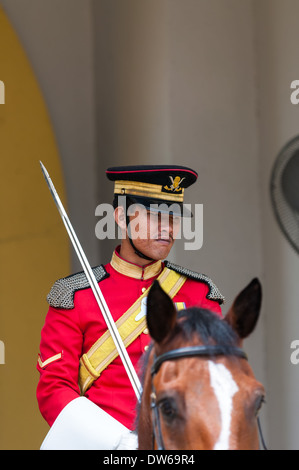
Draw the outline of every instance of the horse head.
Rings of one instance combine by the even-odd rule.
[[[259,442],[257,417],[264,399],[265,392],[262,384],[257,381],[242,349],[243,340],[254,330],[259,316],[262,295],[260,282],[255,278],[236,298],[226,316],[222,318],[207,310],[196,308],[191,308],[178,312],[169,296],[164,292],[156,280],[152,286],[148,296],[147,307],[147,322],[152,341],[145,362],[143,389],[138,418],[138,436],[140,449],[164,448],[169,450],[180,449],[259,449]]]

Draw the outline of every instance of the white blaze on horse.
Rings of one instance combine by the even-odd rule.
[[[258,413],[264,400],[265,392],[263,385],[257,381],[242,349],[242,342],[254,329],[258,319],[261,305],[261,288],[259,280],[255,279],[238,295],[224,320],[209,311],[197,308],[192,308],[177,312],[171,299],[161,288],[158,282],[154,283],[148,296],[147,309],[147,321],[150,334],[153,340],[144,364],[143,392],[138,415],[138,431],[139,449],[195,450],[212,449],[259,449],[259,432]]]

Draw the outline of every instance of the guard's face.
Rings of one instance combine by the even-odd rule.
[[[133,240],[135,247],[144,254],[156,260],[166,258],[172,247],[175,239],[180,230],[181,218],[167,213],[149,211],[139,205],[135,204],[130,207],[128,212],[130,220],[128,233]]]

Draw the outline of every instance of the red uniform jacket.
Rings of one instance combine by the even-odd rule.
[[[92,291],[88,286],[84,272],[60,280],[55,283],[48,297],[50,305],[41,334],[40,354],[37,367],[40,373],[40,378],[37,389],[37,397],[41,413],[50,426],[64,407],[72,400],[80,396],[78,381],[79,359],[107,329],[106,325]],[[157,278],[164,266],[161,261],[151,263],[144,268],[125,261],[115,251],[110,264],[96,268],[101,289],[115,322],[152,283]],[[119,356],[104,371],[84,395],[128,428],[132,429],[134,423],[136,403],[136,397]],[[223,298],[215,285],[206,276],[198,274],[168,263],[167,267],[180,271],[189,277],[173,299],[174,302],[184,302],[186,307],[197,306],[209,309],[221,315],[221,305]],[[138,372],[138,363],[149,342],[149,336],[146,329],[127,349],[129,355],[135,368]]]

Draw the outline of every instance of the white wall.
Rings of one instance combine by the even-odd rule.
[[[299,411],[298,400],[299,378],[299,367],[290,363],[290,345],[292,340],[299,339],[298,290],[299,268],[299,259],[282,234],[275,220],[269,197],[269,184],[272,167],[279,152],[286,142],[299,133],[299,107],[291,104],[290,97],[291,92],[290,83],[299,77],[299,59],[298,52],[299,36],[298,25],[299,3],[295,0],[286,0],[282,2],[278,0],[256,0],[255,11],[257,38],[256,46],[258,57],[259,109],[260,155],[262,193],[261,202],[263,213],[262,235],[263,241],[265,304],[267,315],[266,333],[268,390],[269,426],[269,439],[272,447],[286,449],[299,449]]]
[[[205,271],[217,280],[225,292],[229,304],[240,288],[250,281],[252,276],[261,275],[261,256],[258,165],[258,141],[256,111],[257,103],[255,76],[255,57],[253,39],[253,19],[250,1],[227,0],[223,2],[189,0],[185,3],[176,0],[171,2],[170,17],[170,94],[170,111],[171,159],[195,167],[199,173],[198,183],[190,191],[192,201],[204,203],[204,244],[199,253],[177,253],[177,259],[183,264],[191,264],[196,269]]]

